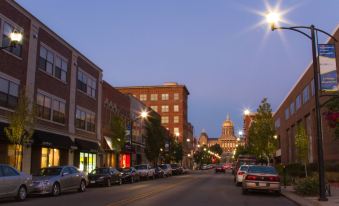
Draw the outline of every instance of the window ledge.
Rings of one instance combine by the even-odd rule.
[[[7,49],[3,49],[2,51],[16,58],[17,59],[22,61],[23,59],[23,58],[16,55],[11,52],[6,50]]]
[[[37,117],[38,120],[42,120],[42,121],[51,123],[61,126],[66,126],[66,124],[61,123],[46,119],[39,117]]]
[[[96,101],[97,99],[96,98],[89,95],[81,90],[77,88],[77,92],[78,91],[83,94]]]
[[[76,128],[76,130],[84,132],[91,134],[96,134],[96,132],[94,132],[86,130],[80,128]]]
[[[67,82],[57,78],[53,75],[45,71],[39,67],[38,66],[38,70],[45,74],[46,75],[53,78],[54,79],[55,79],[66,85],[67,85]]]

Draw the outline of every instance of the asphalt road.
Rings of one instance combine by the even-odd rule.
[[[297,205],[281,196],[279,197],[272,194],[260,193],[251,193],[244,196],[241,192],[241,187],[236,187],[233,183],[232,174],[214,174],[213,171],[199,171],[188,175],[177,176],[155,180],[145,181],[133,184],[126,184],[120,186],[89,188],[84,193],[72,192],[65,193],[57,197],[43,196],[37,196],[29,197],[25,202],[17,202],[10,200],[1,200],[0,204],[8,206],[66,206],[70,205],[93,206],[122,206],[126,205],[137,206],[151,206],[155,205],[166,206],[188,206],[192,205],[197,206],[223,206],[227,205],[262,206],[288,206]]]

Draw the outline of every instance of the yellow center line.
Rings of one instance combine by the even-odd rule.
[[[193,180],[200,179],[194,177],[194,178],[186,180],[173,184],[169,185],[169,186],[153,190],[145,193],[139,194],[133,197],[131,197],[116,201],[116,202],[111,203],[105,206],[123,206],[136,201],[142,199],[153,196],[156,194],[158,194],[164,191],[167,191],[182,184],[189,182],[192,182]]]

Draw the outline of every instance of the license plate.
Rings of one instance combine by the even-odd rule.
[[[90,181],[90,183],[95,183],[95,181]]]
[[[269,184],[265,183],[259,183],[260,188],[261,187],[265,187],[270,185]]]

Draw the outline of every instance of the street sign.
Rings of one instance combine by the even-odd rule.
[[[318,44],[319,63],[320,73],[320,87],[322,91],[337,91],[338,89],[336,61],[335,46],[334,44]]]

